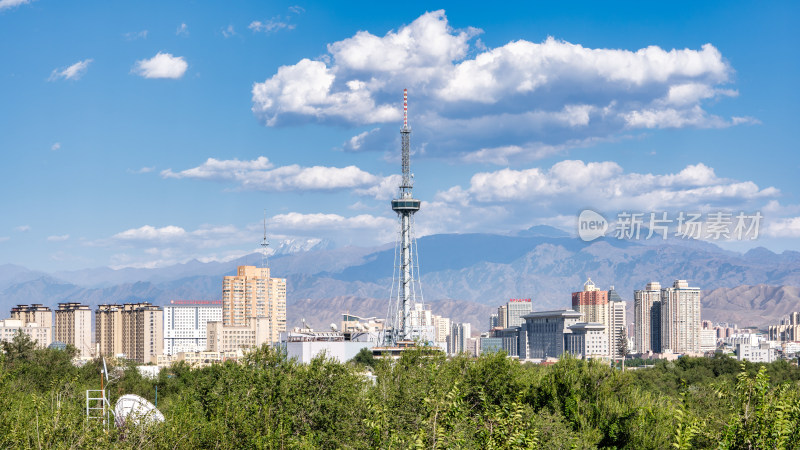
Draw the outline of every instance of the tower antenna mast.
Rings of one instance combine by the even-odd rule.
[[[412,190],[413,186],[410,168],[410,137],[411,129],[408,125],[407,90],[404,88],[403,101],[403,127],[401,131],[401,150],[402,178],[398,198],[392,200],[392,209],[397,213],[400,220],[400,234],[399,238],[400,262],[398,269],[397,297],[393,316],[391,317],[392,329],[391,344],[396,345],[398,341],[412,339],[411,312],[415,300],[413,258],[413,221],[412,217],[420,208],[420,200],[414,199]]]
[[[263,239],[261,243],[262,251],[262,268],[267,268],[267,263],[268,255],[267,251],[268,249],[269,243],[267,239],[266,228],[266,209],[264,209],[264,219],[263,223],[264,231]]]

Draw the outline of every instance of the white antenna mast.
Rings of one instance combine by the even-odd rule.
[[[266,226],[266,209],[264,209],[264,220],[263,224],[264,228],[264,234],[263,239],[261,245],[263,253],[262,262],[262,268],[267,268],[268,249],[269,243],[267,239]]]

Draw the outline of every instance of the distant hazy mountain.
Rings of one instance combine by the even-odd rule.
[[[743,254],[726,251],[710,243],[672,239],[629,242],[608,238],[586,243],[556,228],[537,226],[512,236],[484,234],[453,234],[426,236],[418,241],[424,299],[433,305],[435,314],[448,314],[455,320],[468,320],[481,329],[485,328],[485,314],[510,298],[533,298],[534,309],[558,308],[570,305],[571,292],[579,290],[589,276],[602,289],[613,285],[623,298],[631,301],[634,289],[641,289],[649,280],[670,286],[675,279],[685,279],[708,292],[703,317],[717,321],[737,319],[741,325],[761,325],[793,308],[800,309],[792,295],[800,284],[800,252],[787,251],[778,255],[761,247]],[[354,314],[383,316],[390,293],[395,254],[393,246],[332,248],[324,242],[278,244],[283,250],[268,259],[273,275],[287,277],[288,312],[290,326],[305,317],[312,323],[330,323],[346,308]],[[44,274],[16,266],[0,266],[0,311],[6,311],[15,304],[36,302],[51,305],[67,300],[82,301],[92,304],[144,299],[163,305],[171,299],[219,299],[221,294],[221,276],[234,273],[239,264],[260,264],[262,255],[252,254],[226,263],[193,261],[159,269],[114,269],[106,268]],[[759,285],[769,289],[757,292],[746,288]],[[748,311],[753,314],[732,315],[731,311]],[[724,302],[740,305],[737,310]]]
[[[715,321],[736,323],[742,326],[756,326],[763,328],[771,324],[777,324],[781,317],[785,316],[794,311],[800,311],[800,289],[796,286],[771,286],[762,284],[754,286],[738,286],[734,288],[720,288],[703,292],[703,316],[713,317]]]

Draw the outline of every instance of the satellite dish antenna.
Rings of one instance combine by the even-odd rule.
[[[336,324],[332,323],[330,325],[331,330],[335,332],[338,331],[338,328]]]
[[[115,405],[114,414],[117,427],[125,426],[129,422],[135,425],[144,426],[166,421],[163,415],[152,403],[137,395],[131,394],[126,394],[119,398]]]

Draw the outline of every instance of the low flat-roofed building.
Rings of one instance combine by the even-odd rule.
[[[543,360],[547,358],[558,358],[565,352],[565,333],[571,333],[569,327],[581,321],[583,317],[583,313],[572,310],[554,310],[533,312],[524,316],[525,323],[522,331],[527,337],[527,355],[520,355],[520,359],[530,359]]]
[[[565,352],[582,359],[604,358],[608,358],[609,354],[609,343],[605,325],[601,323],[587,323],[582,322],[569,326],[570,333],[564,333],[565,347]]]
[[[316,357],[324,354],[327,358],[331,358],[341,363],[347,362],[354,357],[364,348],[372,349],[376,343],[369,341],[347,341],[343,333],[336,331],[315,331],[307,329],[297,329],[288,333],[286,340],[280,344],[284,347],[289,358],[295,358],[302,363],[308,363]]]
[[[168,367],[174,363],[182,361],[194,368],[206,367],[216,363],[222,363],[229,360],[234,361],[239,361],[245,354],[240,350],[235,351],[219,352],[208,351],[194,352],[181,352],[171,355],[159,355],[157,361],[158,366],[164,368]]]
[[[23,321],[16,319],[8,319],[4,320],[0,320],[0,341],[12,341],[15,335],[20,331],[28,336],[36,343],[39,348],[45,348],[51,344],[52,340],[52,329],[49,327],[43,327],[36,323],[30,323],[24,324]]]

